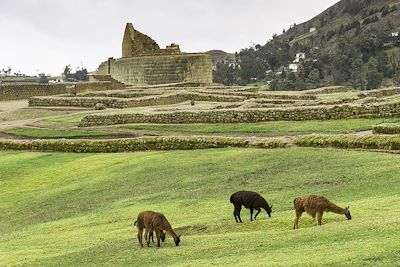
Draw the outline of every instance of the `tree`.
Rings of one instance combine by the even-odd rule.
[[[376,57],[377,63],[377,71],[381,72],[384,76],[385,77],[389,77],[390,72],[389,63],[389,58],[386,52],[385,51],[381,51]]]
[[[311,83],[315,84],[319,83],[320,79],[320,74],[318,69],[312,69],[308,76],[308,79]]]
[[[376,59],[371,59],[368,64],[367,80],[367,84],[366,86],[368,90],[373,89],[378,89],[384,77],[382,73],[377,70],[377,63]]]
[[[360,88],[361,90],[365,89],[364,86],[364,76],[362,71],[363,65],[364,64],[361,58],[357,58],[357,59],[353,61],[351,68],[351,82],[352,86],[356,88]]]

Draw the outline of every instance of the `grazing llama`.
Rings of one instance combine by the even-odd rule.
[[[173,238],[176,246],[178,246],[180,242],[180,234],[179,236],[175,233],[170,224],[164,215],[160,213],[151,211],[146,211],[139,214],[135,223],[138,229],[138,233],[137,236],[140,244],[143,248],[143,231],[145,228],[145,239],[149,247],[150,243],[150,238],[149,234],[154,231],[156,235],[158,248],[160,246],[160,239],[162,235],[163,231],[165,231],[170,234]]]
[[[343,208],[339,207],[322,196],[310,195],[307,196],[299,197],[294,200],[294,206],[296,214],[296,217],[294,221],[294,229],[299,229],[299,220],[303,212],[306,212],[314,218],[316,218],[318,225],[321,225],[322,217],[324,212],[333,212],[339,214],[345,215],[348,220],[351,220],[351,216],[350,214],[349,207]]]
[[[253,210],[258,210],[254,217],[254,221],[258,215],[261,211],[261,207],[266,211],[269,217],[271,218],[272,208],[262,196],[255,192],[247,191],[240,191],[231,195],[230,201],[234,206],[234,217],[237,223],[242,223],[241,216],[240,218],[240,213],[242,205],[246,208],[250,210],[250,220],[253,221]]]

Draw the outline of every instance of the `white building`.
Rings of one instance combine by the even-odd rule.
[[[316,31],[316,28],[315,27],[311,27],[309,31],[311,33]]]
[[[298,64],[293,63],[289,65],[288,68],[293,72],[297,72],[298,68]]]
[[[399,36],[399,32],[392,32],[391,35],[393,37],[398,37]]]
[[[301,59],[304,60],[306,58],[305,53],[298,53],[297,52],[296,57],[293,62],[294,63],[299,63]]]

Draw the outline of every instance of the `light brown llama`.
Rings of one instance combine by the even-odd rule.
[[[344,214],[348,220],[351,220],[351,216],[350,214],[349,207],[342,208],[329,201],[329,200],[322,196],[310,195],[307,196],[299,197],[294,200],[294,206],[296,214],[296,217],[294,221],[294,229],[299,229],[299,220],[303,212],[306,212],[313,217],[317,219],[317,224],[320,225],[322,220],[323,212],[333,212],[339,214]]]
[[[138,233],[137,236],[140,244],[143,248],[143,231],[145,228],[145,239],[149,247],[150,243],[149,233],[154,231],[156,235],[158,248],[160,246],[160,237],[162,236],[163,230],[170,234],[173,238],[176,246],[178,246],[180,242],[180,234],[179,236],[175,233],[170,224],[164,215],[160,213],[151,211],[144,211],[139,214],[137,218],[136,225],[138,229]]]

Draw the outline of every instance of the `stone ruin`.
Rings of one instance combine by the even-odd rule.
[[[118,59],[110,58],[105,62],[101,63],[97,71],[97,75],[109,75],[114,79],[127,85],[148,85],[181,83],[195,85],[207,85],[212,83],[212,61],[210,55],[203,53],[182,53],[178,44],[172,44],[164,49],[161,49],[157,43],[150,37],[136,30],[131,23],[127,23],[123,37],[122,48],[122,58]]]
[[[150,56],[173,55],[180,55],[181,52],[178,44],[172,44],[164,49],[160,49],[159,45],[150,37],[134,29],[132,23],[127,23],[123,39],[122,46],[122,58],[138,57],[143,56]]]

